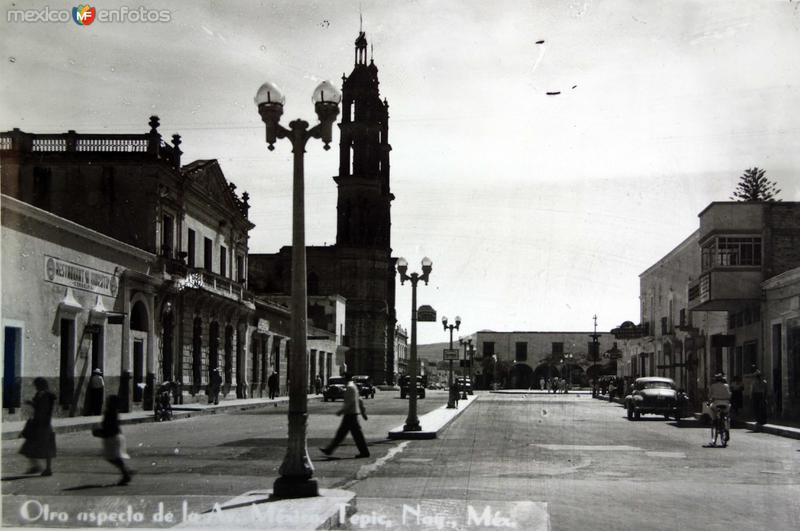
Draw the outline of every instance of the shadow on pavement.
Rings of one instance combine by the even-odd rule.
[[[40,477],[40,474],[22,474],[24,475],[10,476],[2,477],[1,481],[5,482],[6,481],[12,481],[16,480],[29,478]]]
[[[63,491],[78,491],[99,488],[105,488],[114,487],[118,486],[116,482],[112,483],[106,484],[95,484],[81,485],[73,487],[64,488]]]

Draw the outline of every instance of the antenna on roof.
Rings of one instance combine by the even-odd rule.
[[[361,11],[361,4],[359,4],[359,17],[360,21],[359,32],[362,33],[363,31],[363,15]]]
[[[370,61],[373,62],[374,60],[374,44],[372,43],[370,43]]]

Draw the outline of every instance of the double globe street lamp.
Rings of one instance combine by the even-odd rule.
[[[449,338],[449,349],[453,350],[453,330],[459,330],[461,322],[460,316],[455,316],[455,324],[448,325],[448,318],[444,315],[442,318],[443,329],[447,332],[448,328],[450,333]],[[456,408],[455,401],[456,396],[452,393],[453,381],[453,360],[450,358],[449,363],[448,392],[448,399],[447,408],[451,409]]]
[[[288,130],[280,124],[285,98],[276,85],[266,82],[259,88],[254,100],[266,128],[266,141],[270,151],[274,150],[274,143],[280,138],[287,138],[291,141],[294,157],[291,296],[291,339],[292,343],[289,379],[289,424],[287,451],[279,470],[280,477],[273,484],[273,495],[277,498],[294,498],[315,496],[319,494],[317,482],[313,477],[314,469],[307,452],[307,394],[308,390],[307,365],[307,318],[306,253],[304,227],[304,156],[306,143],[311,138],[321,138],[325,150],[330,149],[333,123],[339,112],[341,93],[326,80],[314,90],[312,97],[320,123],[310,129],[308,122],[298,119],[290,122]]]
[[[421,260],[422,274],[414,273],[408,274],[408,261],[401,257],[395,263],[400,276],[401,286],[408,280],[412,285],[411,343],[409,366],[410,377],[409,382],[409,411],[403,431],[422,431],[417,414],[417,376],[418,372],[417,361],[417,342],[416,338],[417,332],[417,284],[421,279],[427,286],[432,267],[432,261],[426,257]]]

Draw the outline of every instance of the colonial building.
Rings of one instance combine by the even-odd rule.
[[[697,408],[705,397],[713,375],[722,371],[730,380],[741,379],[747,396],[754,369],[759,368],[767,378],[772,393],[775,414],[786,416],[797,415],[798,392],[794,372],[797,365],[792,306],[800,296],[792,271],[800,265],[800,202],[714,202],[701,212],[699,229],[640,276],[641,325],[635,328],[631,322],[613,331],[623,344],[623,362],[619,365],[620,375],[630,379],[641,376],[658,375],[673,377],[688,393]]]
[[[347,347],[346,362],[349,372],[370,375],[376,384],[391,383],[394,377],[395,273],[390,244],[391,223],[390,206],[394,197],[390,190],[390,146],[388,140],[388,101],[380,99],[377,65],[372,61],[367,62],[367,41],[362,31],[355,42],[355,65],[350,75],[343,77],[339,174],[334,179],[338,187],[337,239],[335,246],[314,246],[307,249],[308,295],[341,295],[347,300],[345,334]],[[251,288],[259,295],[291,294],[291,247],[285,247],[275,254],[250,254]]]
[[[71,415],[77,413],[82,381],[81,349],[93,349],[91,366],[104,367],[108,390],[121,394],[124,410],[133,406],[151,409],[154,386],[159,381],[177,381],[189,399],[204,394],[211,370],[220,369],[224,384],[223,395],[244,397],[253,392],[247,377],[262,385],[264,373],[279,365],[288,335],[287,311],[257,300],[247,290],[248,232],[254,227],[248,220],[248,195],[238,195],[215,160],[203,160],[181,167],[180,137],[174,134],[170,145],[160,137],[158,117],[151,117],[149,133],[117,135],[31,134],[16,130],[0,134],[2,193],[16,200],[13,213],[3,205],[4,222],[3,317],[16,323],[9,326],[8,355],[19,355],[21,368],[8,376],[27,378],[49,373],[36,363],[26,362],[46,338],[58,346],[58,358],[48,367],[57,367],[54,388]],[[6,249],[24,248],[27,241],[41,250],[46,283],[32,284],[36,269],[22,257],[7,256]],[[17,284],[37,289],[32,292],[36,305],[24,305],[15,290]],[[54,323],[39,322],[26,312],[38,310],[40,302]],[[112,315],[108,322],[122,325],[119,335],[98,323],[104,314]],[[67,289],[54,304],[53,285]],[[36,218],[36,223],[18,222],[22,215]],[[109,256],[108,248],[124,249]],[[85,292],[95,295],[96,301],[89,301]],[[104,288],[83,279],[96,279]],[[257,361],[264,370],[254,373]],[[110,285],[120,288],[112,294]]]
[[[596,332],[600,357],[592,357],[593,332],[548,332],[522,331],[506,332],[480,331],[462,338],[471,341],[475,347],[474,362],[477,388],[487,388],[493,383],[514,388],[537,388],[541,378],[559,377],[568,379],[572,382],[583,384],[596,375],[605,373],[613,362],[601,356],[614,348],[614,337],[609,333]]]
[[[395,376],[402,374],[406,374],[408,371],[408,361],[409,351],[407,330],[397,323],[394,334]]]

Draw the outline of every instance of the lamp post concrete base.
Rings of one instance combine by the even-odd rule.
[[[283,499],[302,498],[319,496],[319,490],[317,480],[313,478],[296,478],[288,476],[281,476],[274,481],[273,486],[273,492],[272,497],[278,499]]]

